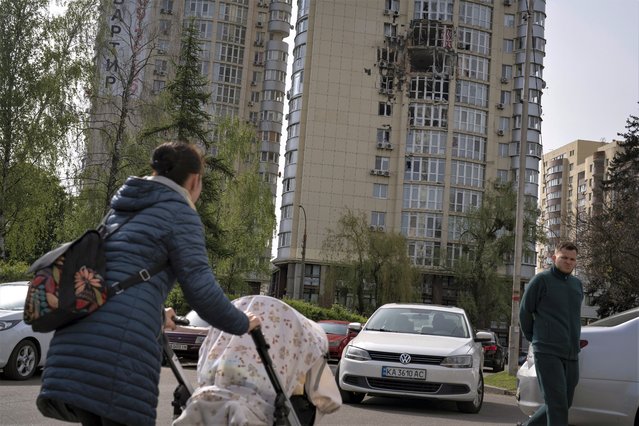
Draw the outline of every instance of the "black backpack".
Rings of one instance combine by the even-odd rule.
[[[24,309],[24,321],[32,327],[35,332],[49,332],[63,327],[95,311],[115,295],[136,284],[147,280],[165,268],[165,263],[159,264],[148,270],[142,269],[121,282],[108,286],[105,280],[106,270],[105,241],[114,233],[137,214],[132,214],[112,230],[107,231],[106,220],[113,211],[109,211],[97,229],[87,230],[80,238],[66,243],[42,256],[31,265],[28,272],[36,274],[30,282]]]

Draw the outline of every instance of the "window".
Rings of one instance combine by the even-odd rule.
[[[467,218],[460,216],[454,216],[450,215],[448,223],[448,240],[460,240],[464,231],[467,226]]]
[[[512,53],[514,50],[514,43],[512,39],[504,39],[503,42],[503,52],[506,53]]]
[[[384,36],[388,38],[393,38],[397,36],[397,26],[396,24],[388,23],[384,23]]]
[[[450,193],[450,205],[449,207],[451,211],[460,212],[468,212],[472,208],[476,208],[480,207],[482,199],[482,193],[478,191],[456,188],[451,188]]]
[[[213,1],[207,0],[187,0],[184,8],[186,16],[206,17],[210,18],[213,17]]]
[[[453,10],[454,0],[414,0],[414,19],[426,19],[435,20],[452,21],[453,17]]]
[[[292,97],[302,93],[303,89],[304,70],[302,68],[302,70],[295,72],[292,76],[292,82],[290,92],[290,96]]]
[[[446,146],[447,136],[446,132],[434,130],[430,130],[410,129],[407,135],[406,144],[406,153],[415,153],[437,155],[445,155],[446,151]]]
[[[412,78],[409,94],[409,99],[443,100],[448,100],[449,88],[449,80],[442,76],[430,75],[432,76],[417,76]]]
[[[477,79],[484,81],[488,81],[489,60],[488,59],[466,54],[459,54],[458,62],[461,77]]]
[[[453,135],[452,150],[452,155],[455,157],[465,158],[482,161],[485,161],[486,157],[485,149],[486,147],[486,138],[470,135],[456,133]]]
[[[385,212],[373,211],[371,213],[371,225],[373,226],[380,227],[384,227],[385,225]]]
[[[171,21],[162,19],[159,22],[159,31],[161,35],[166,36],[170,36],[171,34]]]
[[[376,141],[379,142],[386,143],[390,142],[390,130],[388,129],[377,129],[377,137]]]
[[[402,218],[401,233],[405,236],[412,237],[441,238],[442,218],[441,214],[434,213],[412,212],[402,212]]]
[[[385,0],[385,10],[391,11],[394,12],[399,11],[399,0]]]
[[[295,178],[287,178],[283,180],[283,192],[287,192],[294,191],[295,189]]]
[[[507,28],[514,28],[515,24],[515,15],[513,14],[505,14],[504,17],[504,27]]]
[[[238,105],[239,103],[240,94],[241,88],[234,86],[230,86],[226,84],[214,84],[213,86],[214,98],[216,102],[227,103]]]
[[[388,103],[384,102],[380,102],[378,108],[378,115],[383,116],[391,116],[392,112],[392,105]]]
[[[498,146],[498,151],[499,157],[504,158],[509,157],[509,144],[505,143],[499,143]]]
[[[456,101],[478,106],[486,107],[488,103],[488,86],[485,84],[464,80],[459,80],[457,86]]]
[[[408,241],[408,255],[414,265],[421,266],[440,266],[440,243],[432,241]]]
[[[225,43],[217,43],[217,52],[216,57],[219,61],[230,62],[236,64],[242,64],[244,52],[244,48],[243,47]]]
[[[287,151],[285,154],[285,165],[296,164],[297,160],[297,150],[293,150],[291,151]]]
[[[491,29],[491,23],[492,9],[489,7],[461,1],[459,9],[459,19],[461,23],[477,26],[487,29]]]
[[[408,181],[425,181],[437,183],[444,183],[445,167],[445,159],[439,158],[407,157],[405,165],[404,179]]]
[[[469,50],[484,55],[490,55],[490,33],[473,29],[465,28],[458,28],[458,35],[459,43],[463,45],[465,50]]]
[[[478,133],[486,134],[486,119],[487,113],[484,111],[468,108],[455,106],[454,116],[454,124],[456,130],[468,131]]]
[[[387,199],[388,193],[388,185],[386,184],[373,184],[373,196],[374,198],[383,199]]]
[[[155,74],[162,75],[166,74],[166,73],[168,69],[168,61],[166,60],[160,59],[156,59],[155,62]]]
[[[161,3],[161,11],[162,9],[165,13],[168,12],[172,12],[173,8],[173,0],[162,0]]]
[[[375,166],[374,168],[378,170],[389,171],[390,157],[376,156],[375,159]]]
[[[512,66],[508,65],[502,65],[502,70],[501,77],[509,80],[512,79],[513,73]]]
[[[293,210],[293,205],[285,205],[287,206],[282,206],[281,211],[281,218],[284,219],[288,219],[292,218],[293,213],[294,209]]]
[[[509,91],[501,91],[500,99],[500,103],[504,105],[505,106],[509,105],[511,102],[511,92]]]
[[[405,184],[403,188],[403,208],[410,208],[434,210],[441,211],[443,207],[443,187],[432,186],[420,184]]]
[[[245,41],[246,33],[246,27],[238,25],[227,23],[219,22],[217,28],[217,36],[220,41],[243,45]]]
[[[242,81],[242,68],[237,66],[222,64],[214,64],[214,81],[216,81],[233,84],[239,85]]]
[[[153,93],[158,93],[164,89],[166,84],[166,82],[162,80],[154,80],[153,83],[153,90],[152,88]]]
[[[496,178],[498,182],[502,182],[503,183],[508,182],[509,178],[509,172],[508,170],[498,169],[497,172]]]
[[[411,104],[409,107],[409,117],[410,119],[409,124],[413,126],[447,127],[447,105],[437,105],[415,104]]]
[[[283,232],[279,234],[278,242],[278,246],[281,247],[289,247],[291,244],[291,232]]]
[[[451,163],[451,178],[453,184],[471,186],[483,188],[485,165],[463,161],[452,160]]]

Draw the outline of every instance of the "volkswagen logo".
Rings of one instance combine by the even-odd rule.
[[[411,357],[410,355],[406,353],[402,353],[399,357],[399,361],[403,364],[407,364],[411,362]]]

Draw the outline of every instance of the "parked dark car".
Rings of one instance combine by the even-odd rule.
[[[486,342],[482,342],[482,345],[484,353],[484,367],[490,367],[495,372],[503,371],[507,362],[507,349],[500,344],[498,336],[493,331],[486,330],[492,337],[491,341]]]
[[[178,357],[194,360],[198,359],[200,348],[208,333],[210,325],[198,316],[196,312],[192,310],[185,316],[189,321],[189,326],[177,326],[176,330],[172,331],[169,330],[165,331],[169,341],[170,346]]]
[[[317,322],[324,330],[327,335],[329,346],[329,361],[333,360],[337,361],[341,358],[341,354],[344,348],[357,334],[357,332],[348,329],[349,321],[329,320],[321,320]]]

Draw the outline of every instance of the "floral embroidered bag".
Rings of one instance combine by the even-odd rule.
[[[29,272],[36,273],[29,284],[24,311],[24,321],[32,326],[35,332],[49,332],[60,328],[97,310],[110,298],[131,286],[148,279],[165,268],[166,263],[160,264],[149,270],[143,269],[121,282],[108,286],[105,280],[106,260],[104,245],[106,239],[132,218],[135,214],[131,215],[122,223],[117,225],[109,232],[104,224],[109,213],[98,228],[88,230],[78,239],[66,243],[44,255],[31,265]]]

